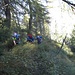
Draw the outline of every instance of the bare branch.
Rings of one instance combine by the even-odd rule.
[[[74,6],[75,8],[75,4],[71,2],[66,0],[61,0],[63,1],[70,5]]]

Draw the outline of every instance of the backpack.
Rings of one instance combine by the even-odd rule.
[[[29,36],[27,37],[32,38],[32,35],[30,34],[27,35]]]

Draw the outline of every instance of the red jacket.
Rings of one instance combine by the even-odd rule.
[[[32,38],[32,34],[28,34],[28,37]]]

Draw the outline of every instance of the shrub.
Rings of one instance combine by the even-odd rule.
[[[6,28],[2,28],[4,29],[0,28],[0,40],[1,42],[5,42],[10,36],[10,32],[11,34],[10,29]]]

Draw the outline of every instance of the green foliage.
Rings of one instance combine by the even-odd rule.
[[[73,29],[70,41],[70,46],[71,50],[75,52],[75,27],[74,25],[74,29]]]
[[[65,53],[61,50],[61,51],[59,54],[60,48],[59,49],[58,44],[55,42],[47,39],[48,40],[44,40],[41,44],[37,45],[39,44],[35,44],[27,43],[18,45],[13,48],[12,51],[8,52],[4,52],[6,53],[1,57],[0,62],[0,72],[3,71],[9,75],[72,75],[70,74],[75,75],[75,70],[74,72],[75,68],[74,63],[70,61]]]
[[[4,50],[6,47],[5,48],[5,43],[0,42],[0,56],[3,54]]]
[[[9,38],[10,38],[11,31],[9,31],[11,30],[5,27],[4,28],[0,28],[0,42],[4,42],[5,41]]]
[[[7,40],[6,43],[6,47],[8,51],[14,47],[14,44],[12,38],[11,38]]]

